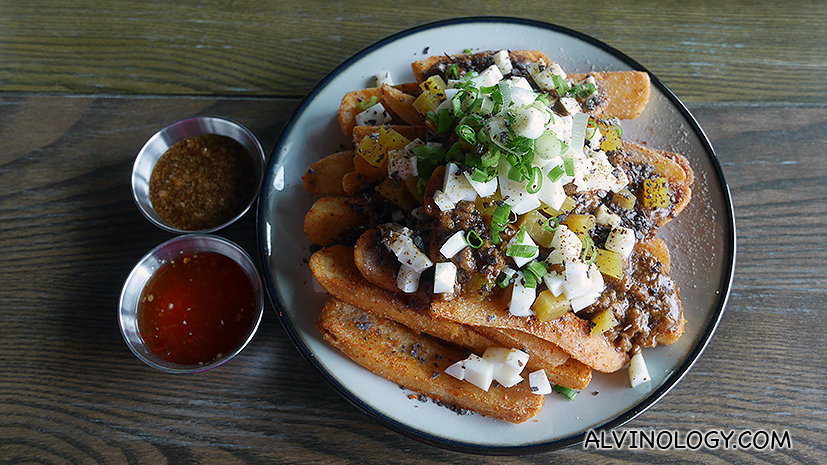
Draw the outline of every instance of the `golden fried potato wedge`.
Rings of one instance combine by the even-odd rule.
[[[683,155],[663,150],[655,149],[627,141],[623,141],[623,149],[625,153],[625,162],[632,164],[645,164],[652,165],[655,171],[668,179],[671,199],[670,206],[666,213],[656,218],[657,226],[661,226],[677,216],[688,204],[691,198],[691,187],[694,181],[694,174],[688,161]]]
[[[414,332],[405,326],[390,320],[382,318],[336,299],[330,299],[323,309],[317,326],[327,341],[351,359],[372,372],[414,391],[458,407],[471,410],[486,416],[514,423],[522,423],[535,416],[542,408],[545,402],[544,396],[532,394],[529,385],[525,381],[511,388],[493,385],[486,391],[445,374],[444,370],[453,363],[462,360],[466,357],[463,349]]]
[[[342,197],[324,197],[317,200],[305,216],[304,225],[304,230],[311,243],[323,246],[331,245],[344,236],[355,231],[368,224],[369,217],[362,212],[365,203],[356,198]]]
[[[304,188],[308,193],[335,196],[343,196],[348,195],[343,187],[342,180],[345,175],[355,169],[353,162],[354,151],[342,151],[327,156],[309,166],[302,178]]]
[[[383,84],[381,88],[382,97],[386,107],[399,116],[409,125],[414,126],[423,125],[425,120],[423,115],[413,107],[413,103],[417,98],[391,86]]]
[[[651,83],[648,73],[637,71],[614,71],[610,72],[572,73],[567,76],[575,82],[584,80],[589,75],[594,77],[603,101],[594,114],[599,117],[616,117],[622,119],[634,119],[642,113],[648,104],[651,91]]]
[[[495,346],[494,342],[475,331],[470,327],[452,321],[433,318],[427,311],[418,309],[415,301],[407,301],[392,292],[374,285],[365,279],[355,264],[352,248],[340,245],[319,250],[311,256],[310,267],[313,274],[322,287],[335,297],[379,316],[390,319],[406,326],[418,333],[426,333],[446,341],[458,344],[480,353],[489,347]]]
[[[476,327],[477,331],[493,340],[499,346],[519,349],[525,351],[530,356],[527,368],[528,372],[544,369],[549,380],[556,384],[573,389],[581,390],[586,388],[592,379],[592,369],[584,364],[572,358],[564,351],[554,344],[550,342],[529,334],[513,330],[496,328]]]
[[[496,51],[486,51],[474,54],[439,55],[412,62],[412,70],[417,82],[422,82],[432,75],[437,74],[444,75],[445,71],[450,64],[457,63],[462,70],[474,69],[481,71],[489,66],[493,63],[493,56]],[[528,64],[542,59],[547,63],[551,63],[551,60],[542,52],[534,50],[524,50],[522,51],[509,51],[509,56],[513,64],[514,63]]]
[[[516,330],[528,333],[556,344],[574,358],[595,370],[607,373],[617,371],[629,361],[629,355],[616,349],[603,335],[591,335],[589,322],[578,317],[571,312],[556,320],[541,322],[533,317],[517,317],[510,314],[502,304],[489,298],[482,300],[457,298],[449,301],[437,301],[432,303],[431,312],[436,317],[474,326],[481,326]]]

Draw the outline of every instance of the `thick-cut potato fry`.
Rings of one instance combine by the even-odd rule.
[[[623,140],[623,147],[625,154],[625,159],[628,163],[652,165],[657,173],[668,178],[671,195],[671,201],[668,214],[659,219],[658,226],[661,226],[679,214],[688,204],[691,198],[691,187],[694,181],[694,174],[688,161],[683,155],[658,149],[654,149]]]
[[[594,114],[595,116],[614,117],[622,119],[633,119],[639,116],[647,106],[650,96],[650,78],[648,73],[637,71],[618,71],[612,72],[571,73],[567,76],[575,82],[585,79],[589,75],[594,76],[598,89],[606,93],[601,93],[605,101]]]
[[[325,246],[332,244],[347,234],[351,233],[368,224],[368,218],[362,211],[364,204],[357,199],[342,197],[324,197],[317,200],[305,216],[304,228],[309,240],[314,244]]]
[[[383,90],[379,87],[373,87],[352,91],[346,94],[343,98],[339,108],[338,119],[343,132],[349,138],[352,134],[353,128],[356,124],[355,120],[356,116],[364,110],[359,106],[363,102],[369,102],[373,97],[377,97],[377,103],[382,103],[392,118],[392,124],[402,124],[405,120],[399,115],[397,115],[394,109],[394,102],[386,102],[383,97]],[[413,95],[421,92],[417,83],[404,83],[402,84],[390,86],[393,90],[406,94]]]
[[[402,325],[390,320],[382,318],[336,299],[330,299],[324,308],[318,323],[318,327],[327,341],[357,363],[374,373],[412,390],[449,404],[494,418],[514,423],[522,423],[535,416],[542,408],[545,402],[545,396],[532,394],[528,382],[523,382],[512,388],[505,388],[499,385],[492,385],[487,392],[471,384],[444,374],[444,370],[453,363],[465,358],[464,350],[417,333]]]
[[[502,304],[489,298],[483,300],[458,298],[450,301],[434,301],[431,306],[431,311],[434,316],[465,324],[516,330],[528,333],[556,344],[577,360],[594,369],[603,372],[614,372],[623,367],[629,360],[629,355],[618,350],[602,335],[591,335],[589,321],[579,318],[571,312],[556,320],[541,322],[533,317],[517,317],[510,314]]]
[[[383,161],[379,166],[375,166],[368,162],[365,158],[358,154],[355,154],[352,160],[355,171],[361,175],[363,182],[378,182],[388,176],[387,167],[388,159],[386,156]]]
[[[408,303],[392,292],[380,288],[366,280],[355,265],[352,248],[339,245],[319,250],[311,256],[310,265],[312,273],[323,288],[336,298],[378,315],[398,322],[417,332],[423,332],[481,353],[487,348],[495,345],[492,341],[478,333],[471,328],[452,321],[435,319],[427,311],[417,310],[415,303]]]
[[[476,327],[477,331],[493,340],[499,346],[519,349],[524,351],[530,355],[526,370],[533,371],[543,368],[550,381],[556,384],[573,389],[581,390],[587,387],[592,378],[592,371],[590,367],[572,358],[555,344],[532,335],[518,331],[496,328]]]
[[[381,88],[382,97],[386,107],[398,115],[408,124],[412,126],[424,125],[424,116],[413,107],[413,103],[416,98],[384,83]]]
[[[425,140],[427,136],[427,126],[416,126],[394,125],[393,124],[388,127],[397,132],[406,138],[412,141],[418,138],[422,140]],[[374,133],[379,133],[379,126],[355,126],[352,131],[352,140],[355,146],[364,138]]]
[[[337,196],[344,196],[349,194],[343,189],[342,179],[344,175],[355,170],[353,162],[354,151],[342,151],[327,156],[309,166],[305,174],[302,178],[304,189],[308,192],[314,194]]]
[[[429,57],[423,60],[414,61],[412,64],[412,70],[417,82],[423,82],[429,76],[440,72],[444,73],[445,69],[450,63],[459,62],[468,65],[477,65],[474,67],[488,67],[492,62],[491,58],[485,58],[492,53],[488,52],[483,52],[475,54],[459,54],[450,56],[444,55],[440,55]],[[524,50],[522,51],[509,51],[509,56],[512,62],[527,63],[535,62],[542,58],[547,64],[552,62],[543,52],[537,51]]]

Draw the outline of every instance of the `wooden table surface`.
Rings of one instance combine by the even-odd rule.
[[[827,310],[827,222],[827,5],[810,2],[635,1],[329,2],[315,0],[138,2],[118,0],[0,2],[0,463],[440,463],[827,463]],[[199,114],[219,114],[246,124],[269,150],[302,97],[332,68],[363,47],[390,34],[434,20],[476,14],[502,14],[545,21],[587,33],[626,53],[657,75],[694,113],[715,147],[731,189],[737,223],[737,267],[728,306],[712,342],[687,376],[665,398],[623,428],[686,431],[788,431],[791,448],[667,450],[584,450],[580,447],[525,457],[477,457],[429,446],[398,434],[372,421],[327,386],[293,347],[269,304],[257,337],[237,359],[214,371],[192,376],[172,376],[148,368],[131,354],[119,333],[116,311],[120,288],[133,264],[148,250],[172,236],[150,225],[135,208],[128,185],[135,154],[153,132],[176,120]],[[256,253],[255,216],[251,213],[220,234]]]

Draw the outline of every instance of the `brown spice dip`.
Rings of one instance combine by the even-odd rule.
[[[186,138],[170,147],[158,161],[151,174],[149,187],[151,204],[162,219],[178,229],[189,231],[209,229],[225,223],[241,212],[255,195],[256,182],[254,161],[251,154],[238,142],[228,136],[210,134]]]

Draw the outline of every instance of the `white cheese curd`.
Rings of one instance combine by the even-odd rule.
[[[375,75],[374,79],[375,87],[380,87],[384,84],[393,85],[390,71],[386,71],[388,70],[382,72]]]
[[[509,311],[511,315],[522,317],[535,315],[531,307],[536,299],[536,288],[531,288],[525,287],[524,279],[522,273],[518,271],[517,276],[512,285],[512,294],[509,306]]]
[[[450,211],[456,206],[456,202],[449,196],[442,191],[437,189],[434,194],[433,198],[434,202],[441,211],[445,212]]]
[[[434,293],[439,294],[452,293],[454,290],[454,286],[456,282],[457,266],[452,262],[441,262],[435,264],[434,281]]]
[[[417,160],[415,156],[411,156],[406,150],[388,150],[388,173],[401,180],[405,180],[409,178],[417,175]]]
[[[552,131],[557,135],[558,139],[567,144],[570,144],[572,136],[573,118],[571,115],[562,116],[555,114],[546,126],[547,129]]]
[[[386,243],[387,248],[395,254],[400,263],[409,267],[420,273],[425,270],[433,266],[433,262],[420,250],[416,246],[413,242],[411,229],[400,227],[396,230],[390,231],[388,240]]]
[[[440,252],[445,258],[450,259],[454,257],[458,253],[467,246],[467,244],[464,231],[458,231],[447,239],[440,249]]]
[[[575,98],[569,97],[564,97],[559,99],[559,103],[564,109],[567,114],[573,115],[581,112],[581,107],[579,103]]]
[[[555,90],[553,76],[556,75],[564,79],[567,77],[565,73],[558,63],[554,62],[548,65],[542,60],[540,60],[529,66],[529,72],[537,85],[543,90],[548,92]]]
[[[598,225],[607,226],[611,226],[616,227],[621,225],[621,220],[620,216],[610,211],[606,205],[601,204],[598,208],[595,214],[596,222]]]
[[[510,163],[503,159],[498,166],[498,172],[497,176],[500,190],[504,202],[512,207],[512,211],[517,215],[521,215],[540,207],[541,203],[537,194],[531,194],[526,191],[525,183],[518,182],[510,179],[508,173],[511,167]]]
[[[582,250],[583,244],[579,237],[565,225],[560,225],[557,229],[551,243],[552,250],[547,260],[551,264],[560,264],[567,260],[572,261],[579,260]]]
[[[523,245],[537,248],[531,257],[511,257],[514,261],[518,268],[521,268],[531,261],[539,256],[539,248],[528,233],[522,235],[522,239],[520,238],[521,234],[514,235],[507,245],[506,250],[512,246],[517,245]]]
[[[628,370],[630,379],[630,383],[633,388],[648,382],[651,380],[645,361],[641,352],[638,352],[631,358]]]
[[[595,303],[600,297],[604,289],[605,285],[602,274],[599,270],[596,265],[592,264],[589,268],[589,274],[591,282],[588,288],[580,295],[570,299],[570,303],[574,312],[577,312]]]
[[[405,293],[413,293],[418,290],[421,273],[406,265],[402,265],[397,275],[397,287]]]
[[[453,163],[449,163],[446,167],[443,186],[443,192],[451,198],[454,203],[464,200],[472,201],[476,199],[477,193],[473,187],[468,181],[466,177],[459,171],[459,167]]]
[[[560,182],[552,182],[547,176],[543,178],[543,183],[537,194],[539,200],[553,209],[558,210],[561,208],[567,197],[564,188],[564,183]]]
[[[563,288],[565,296],[570,301],[575,298],[586,293],[591,286],[592,280],[589,271],[589,265],[579,260],[574,261],[564,261],[565,271],[565,282]]]
[[[499,185],[497,176],[492,177],[490,180],[482,182],[476,181],[472,179],[472,175],[467,172],[463,172],[466,178],[479,197],[483,197],[483,198],[491,196],[495,194]]]
[[[355,120],[357,126],[375,126],[389,123],[393,120],[390,115],[381,103],[376,103],[376,104],[361,112],[356,115]]]
[[[465,379],[465,359],[454,363],[445,369],[444,372],[449,375],[461,381]]]
[[[513,67],[509,54],[507,50],[499,50],[493,57],[493,63],[497,66],[503,76],[512,73]]]
[[[485,87],[490,87],[495,85],[499,83],[503,78],[503,74],[500,70],[496,65],[491,65],[480,73],[477,77],[473,78],[472,81],[476,87],[480,88]]]
[[[493,380],[493,365],[489,362],[478,355],[472,354],[465,360],[464,364],[465,368],[464,379],[470,383],[486,391],[488,391]]]
[[[529,382],[530,388],[532,393],[538,395],[544,395],[552,393],[552,387],[544,370],[540,369],[529,374]]]
[[[616,226],[611,229],[604,245],[605,249],[619,253],[624,258],[628,258],[634,247],[636,240],[634,230],[620,226]]]
[[[522,381],[521,373],[528,362],[529,355],[521,350],[498,347],[493,347],[486,349],[483,355],[484,359],[489,361],[494,366],[494,370],[493,374],[494,380],[505,387],[511,387]]]

